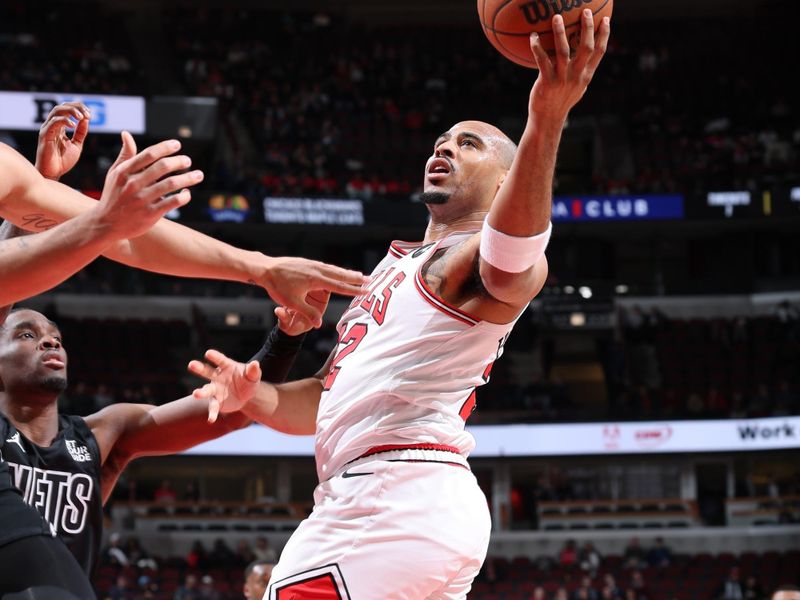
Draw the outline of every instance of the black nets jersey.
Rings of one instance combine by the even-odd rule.
[[[103,523],[100,481],[100,453],[95,437],[81,417],[59,415],[59,432],[52,444],[45,448],[32,444],[4,416],[0,414],[0,449],[3,459],[0,469],[8,468],[12,483],[21,493],[24,501],[35,508],[66,544],[86,573],[90,574],[99,553]],[[3,475],[0,471],[0,491],[3,485]]]

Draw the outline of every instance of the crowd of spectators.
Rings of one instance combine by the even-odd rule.
[[[713,600],[766,600],[768,591],[780,584],[794,583],[799,574],[793,562],[797,557],[797,552],[783,556],[777,553],[736,555],[724,553],[714,557],[707,554],[687,555],[675,554],[661,537],[644,546],[637,538],[632,538],[621,555],[602,555],[591,541],[567,540],[556,555],[521,556],[511,560],[489,556],[468,597],[472,600],[511,598],[522,600],[672,600],[678,598]],[[216,539],[210,548],[197,539],[186,556],[162,557],[149,554],[135,536],[125,538],[114,532],[103,550],[95,581],[101,598],[113,600],[138,600],[142,597],[169,600],[224,600],[241,598],[242,573],[246,566],[256,560],[271,562],[277,559],[276,553],[265,537],[248,540]]]
[[[436,136],[454,122],[469,117],[511,124],[510,134],[518,136],[532,77],[499,55],[471,24],[362,25],[335,11],[276,11],[250,6],[169,5],[150,15],[165,33],[160,68],[175,75],[161,86],[137,64],[137,45],[148,44],[124,25],[124,17],[98,2],[66,3],[51,0],[34,5],[19,1],[6,3],[0,39],[0,89],[106,93],[165,94],[180,86],[187,95],[215,96],[220,100],[219,130],[225,143],[207,177],[207,185],[257,198],[269,195],[409,198],[422,184],[422,166]],[[786,54],[782,44],[793,37],[787,23],[766,14],[748,18],[659,20],[622,24],[615,29],[607,56],[585,99],[574,109],[575,122],[591,123],[597,151],[579,174],[559,177],[560,193],[702,193],[716,189],[756,189],[763,183],[797,176],[800,145],[800,112],[780,73],[780,61],[762,61],[759,56]],[[97,190],[108,151],[95,147],[105,158],[87,172]],[[70,36],[61,35],[64,23],[71,22]],[[77,24],[69,18],[77,11],[83,16]],[[747,39],[749,44],[734,44],[733,39]]]

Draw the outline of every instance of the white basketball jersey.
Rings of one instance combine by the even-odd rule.
[[[317,418],[316,457],[320,482],[329,479],[351,461],[370,453],[399,448],[416,448],[457,452],[465,458],[474,446],[474,438],[463,429],[475,403],[475,388],[487,382],[493,362],[500,357],[505,342],[514,324],[495,324],[483,321],[447,304],[430,290],[420,272],[437,250],[464,241],[466,234],[450,235],[436,244],[425,245],[393,242],[386,257],[374,270],[367,290],[350,304],[338,324],[339,340],[329,372],[325,380]]]

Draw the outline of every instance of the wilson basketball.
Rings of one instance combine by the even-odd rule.
[[[560,13],[563,17],[570,48],[576,48],[580,39],[582,11],[587,8],[593,11],[595,31],[598,29],[603,17],[611,15],[614,0],[477,0],[478,13],[485,34],[494,47],[507,58],[522,66],[537,68],[530,47],[529,37],[531,32],[539,33],[542,45],[552,57],[554,53],[554,41],[551,26],[553,16]]]

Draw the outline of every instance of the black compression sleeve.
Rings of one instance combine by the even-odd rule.
[[[260,363],[262,371],[262,380],[271,383],[281,383],[285,381],[301,347],[306,335],[290,336],[283,332],[277,324],[269,333],[262,347],[248,362],[255,360]]]

